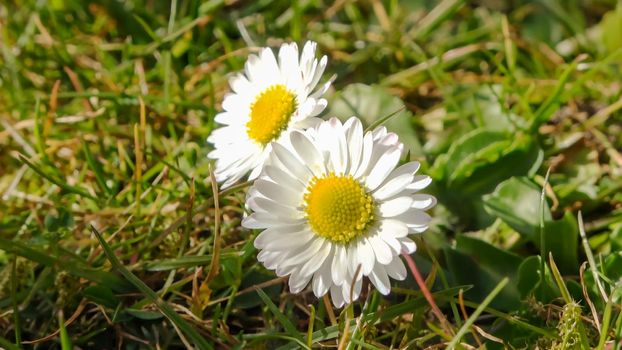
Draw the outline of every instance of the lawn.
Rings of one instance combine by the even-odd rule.
[[[253,1],[235,0],[93,0],[2,0],[0,12],[0,349],[9,349],[447,349],[621,349],[622,342],[622,2],[614,0],[480,0],[336,0]],[[419,161],[418,175],[430,176],[431,184],[419,192],[437,198],[427,230],[407,236],[416,243],[416,251],[401,258],[408,267],[405,280],[390,279],[390,293],[380,293],[375,279],[363,278],[358,299],[340,306],[330,294],[318,297],[312,283],[293,294],[287,276],[261,263],[262,229],[249,229],[255,184],[245,176],[229,186],[221,180],[209,136],[224,125],[216,122],[233,90],[229,80],[245,70],[246,60],[268,46],[276,53],[282,45],[295,42],[301,50],[307,41],[317,42],[316,58],[328,57],[320,85],[331,81],[321,119],[359,117],[365,130],[385,127],[404,143],[400,163]]]

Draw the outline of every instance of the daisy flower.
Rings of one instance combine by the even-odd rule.
[[[327,57],[323,56],[319,61],[315,58],[317,43],[309,41],[305,45],[300,56],[296,43],[283,44],[278,50],[278,59],[270,48],[263,48],[258,55],[250,55],[243,70],[228,81],[233,92],[226,94],[222,104],[223,112],[216,115],[215,121],[223,126],[212,131],[207,141],[214,145],[214,150],[209,153],[208,157],[216,160],[215,174],[217,181],[224,182],[222,188],[230,186],[250,172],[249,179],[255,179],[259,174],[263,164],[271,150],[271,142],[281,140],[292,129],[302,129],[316,125],[321,120],[317,117],[325,108],[328,102],[321,97],[330,86],[330,81],[315,89],[326,67]]]
[[[364,275],[384,296],[390,292],[390,279],[403,280],[406,276],[406,269],[399,255],[416,251],[416,244],[408,237],[408,233],[420,233],[427,229],[430,218],[424,211],[435,205],[436,199],[430,195],[416,193],[432,182],[429,176],[415,175],[419,167],[419,162],[411,162],[397,167],[403,152],[403,145],[396,134],[387,132],[386,128],[380,127],[371,132],[364,133],[361,121],[353,116],[343,124],[338,119],[333,118],[305,131],[292,131],[287,137],[272,145],[273,149],[261,175],[248,192],[247,204],[252,213],[243,220],[243,227],[263,230],[253,242],[259,250],[258,260],[281,276],[289,275],[289,285],[291,293],[298,293],[311,282],[314,294],[319,298],[329,292],[335,306],[340,307],[357,299],[360,295]]]

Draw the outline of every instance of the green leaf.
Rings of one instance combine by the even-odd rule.
[[[509,277],[512,283],[502,290],[498,298],[493,301],[493,307],[505,310],[517,309],[520,304],[520,296],[516,286],[518,267],[521,262],[520,257],[507,251],[498,248],[484,241],[463,235],[457,237],[455,248],[445,248],[448,268],[454,281],[459,284],[470,284],[474,287],[464,294],[473,301],[483,301],[504,277]]]
[[[461,191],[471,194],[481,193],[491,188],[491,184],[495,184],[515,174],[525,174],[538,167],[541,161],[541,151],[535,146],[531,137],[523,134],[516,135],[484,129],[476,129],[454,142],[447,153],[438,157],[431,170],[433,177],[446,183],[448,187],[467,185],[469,189]],[[492,170],[494,165],[495,170],[482,177],[479,172],[477,177],[474,173],[480,169]],[[524,159],[518,163],[514,162],[513,153],[519,153]]]
[[[96,285],[94,286],[90,286],[86,288],[82,291],[83,296],[88,299],[100,305],[113,309],[117,307],[119,303],[119,299],[115,296],[111,289],[105,286],[101,285]]]
[[[548,303],[561,296],[560,292],[556,285],[548,265],[545,265],[545,277],[542,281],[541,274],[541,256],[530,256],[523,261],[519,266],[517,287],[520,293],[522,299],[526,299],[529,295],[534,295],[539,302]],[[541,286],[543,282],[545,286]]]
[[[604,14],[600,24],[601,34],[602,41],[608,53],[612,53],[621,48],[622,48],[622,36],[619,34],[622,33],[622,5],[619,4],[616,10],[610,11]]]
[[[343,120],[345,120],[352,116],[359,117],[365,126],[371,125],[381,118],[394,114],[389,120],[384,123],[388,130],[399,135],[400,141],[404,143],[405,149],[410,155],[415,157],[423,155],[421,144],[418,139],[411,121],[412,117],[412,113],[406,109],[403,101],[399,98],[389,93],[385,88],[378,86],[372,86],[358,83],[348,85],[329,103],[330,109],[329,116],[335,116]]]
[[[492,194],[484,196],[484,207],[487,212],[501,219],[516,231],[540,248],[539,208],[540,196],[540,188],[528,179],[523,177],[513,177],[499,184]],[[573,273],[577,272],[578,262],[577,254],[578,244],[578,229],[573,214],[568,212],[561,220],[553,220],[548,204],[545,202],[544,215],[545,224],[544,230],[546,250],[552,253],[562,272]]]
[[[539,221],[539,211],[540,191],[539,187],[525,177],[513,177],[499,184],[492,194],[484,196],[484,208],[491,214],[501,219],[516,231],[530,239],[535,243],[538,241],[537,236]],[[544,213],[545,217],[545,222],[552,219],[548,205]]]
[[[467,225],[475,223],[477,227],[486,227],[494,220],[484,209],[482,202],[482,195],[492,192],[499,183],[513,176],[523,176],[534,172],[542,162],[543,154],[541,149],[530,136],[523,134],[508,134],[500,132],[482,129],[478,129],[463,136],[452,145],[446,154],[439,156],[430,170],[430,174],[433,178],[437,191],[439,201],[443,203],[462,219]]]
[[[551,252],[562,273],[575,274],[578,270],[578,257],[579,233],[576,219],[572,212],[566,212],[563,218],[559,220],[553,220],[545,222],[545,242],[547,251]]]
[[[133,316],[136,318],[144,320],[155,320],[160,319],[164,317],[162,313],[151,311],[128,308],[124,310],[124,311]]]

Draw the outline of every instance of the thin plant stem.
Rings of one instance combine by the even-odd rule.
[[[402,254],[402,255],[406,261],[409,268],[424,296],[428,302],[431,307],[433,312],[437,318],[441,323],[446,333],[451,335],[455,334],[450,324],[440,309],[435,302],[433,297],[426,285],[424,280],[411,256],[405,253]]]

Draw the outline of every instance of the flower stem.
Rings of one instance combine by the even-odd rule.
[[[431,293],[427,287],[424,280],[421,275],[414,261],[410,255],[403,253],[402,255],[406,261],[408,266],[418,285],[422,293],[428,302],[431,307],[433,312],[438,320],[440,321],[442,326],[447,334],[454,335],[453,330],[449,322],[443,314],[440,309],[435,302],[433,297]]]

